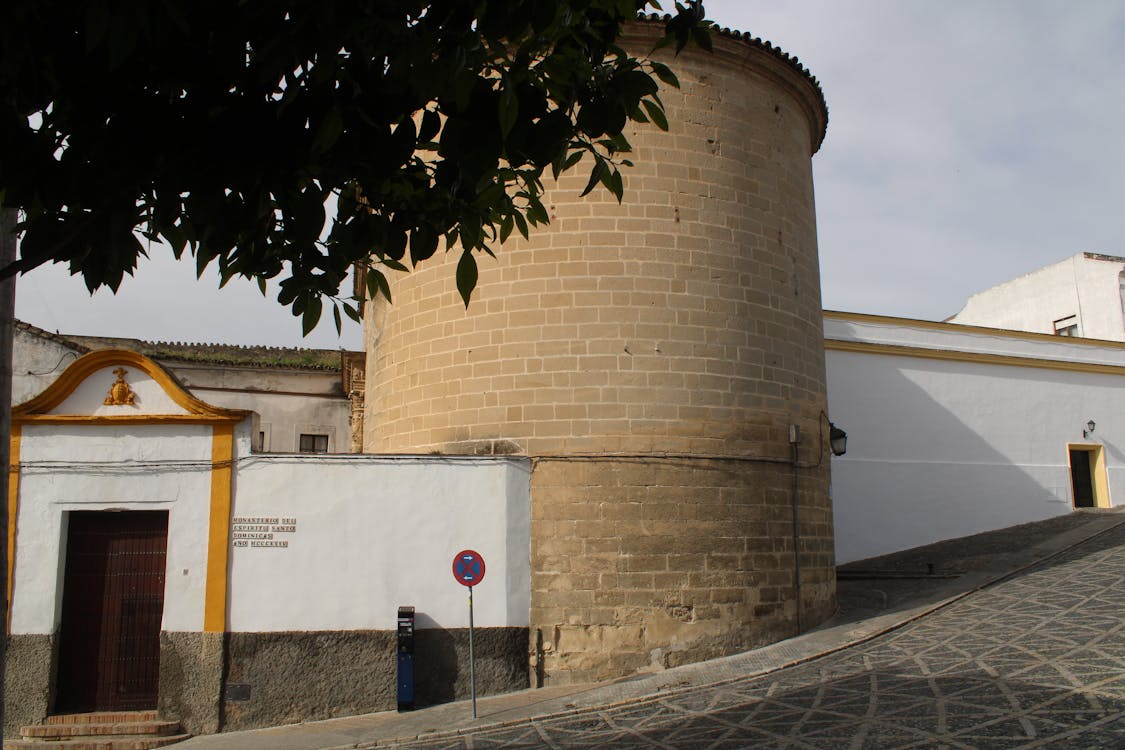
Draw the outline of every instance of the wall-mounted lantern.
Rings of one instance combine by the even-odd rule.
[[[845,431],[837,427],[829,421],[830,431],[829,437],[831,450],[834,456],[840,456],[846,454],[847,435]]]
[[[1096,426],[1095,421],[1091,419],[1087,422],[1083,431],[1083,437],[1086,438],[1094,432]]]

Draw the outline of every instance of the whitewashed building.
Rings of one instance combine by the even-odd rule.
[[[1066,336],[1075,336],[1113,341],[1125,341],[1125,258],[1101,254],[1084,252],[975,294],[968,300],[963,309],[946,321],[953,323]]]
[[[1125,344],[887,317],[827,312],[824,323],[829,404],[833,421],[849,433],[847,454],[832,461],[832,490],[838,564],[938,541],[1070,513],[1076,507],[1106,508],[1125,503],[1125,421],[1118,420],[1125,412]]]
[[[466,593],[451,574],[452,552],[471,547],[487,560],[487,573],[476,588],[478,688],[490,692],[526,687],[529,595],[529,460],[515,457],[381,456],[269,454],[254,451],[251,412],[214,406],[193,396],[163,367],[139,353],[113,349],[90,352],[70,363],[43,393],[13,409],[8,520],[9,635],[4,693],[5,736],[56,713],[157,708],[195,734],[394,708],[397,607],[414,606],[417,614],[417,700],[435,703],[468,693]]]
[[[531,457],[268,454],[255,450],[252,413],[210,404],[191,394],[165,367],[134,351],[96,350],[71,361],[43,393],[14,410],[9,517],[10,664],[5,683],[5,734],[56,713],[98,706],[155,706],[193,733],[211,732],[359,713],[394,707],[395,615],[402,604],[417,608],[419,701],[438,703],[467,693],[465,595],[449,570],[451,551],[472,547],[489,562],[476,596],[478,683],[483,692],[527,687],[531,583]],[[823,316],[831,419],[849,432],[848,453],[831,461],[837,562],[843,563],[945,539],[1069,513],[1077,507],[1106,508],[1125,503],[1125,428],[1115,420],[1125,409],[1125,344],[830,311]],[[111,548],[144,553],[114,557],[150,565],[126,572],[131,586],[90,596],[84,573],[109,564]],[[123,639],[92,626],[109,608],[131,635]],[[38,361],[53,366],[58,356],[46,345],[37,348]]]

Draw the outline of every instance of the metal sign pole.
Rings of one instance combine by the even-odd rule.
[[[473,610],[473,587],[469,585],[469,646],[470,668],[470,674],[472,705],[472,714],[473,720],[477,718],[476,688],[475,681],[474,629]]]
[[[475,672],[474,635],[473,590],[474,585],[482,581],[486,570],[485,562],[482,556],[474,550],[467,549],[455,554],[452,567],[452,571],[456,582],[469,588],[469,645],[470,675],[472,706],[472,718],[477,719]]]

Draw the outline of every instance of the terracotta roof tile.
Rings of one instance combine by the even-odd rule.
[[[16,319],[15,329],[64,345],[81,353],[111,348],[119,348],[137,352],[158,361],[194,363],[263,368],[308,369],[340,372],[342,357],[345,352],[353,357],[362,357],[362,353],[344,350],[232,345],[223,344],[149,341],[119,337],[84,336],[53,333]]]
[[[785,63],[795,71],[805,77],[813,85],[826,114],[829,110],[819,81],[800,61],[798,57],[791,55],[770,42],[754,36],[748,32],[744,32],[734,29],[712,25],[711,29],[712,33],[741,41],[752,47],[764,50]],[[646,15],[642,14],[639,19],[646,21],[663,23],[671,20],[672,16],[668,14],[651,13]],[[813,151],[819,150],[826,134],[827,126],[827,116],[821,131],[814,140],[815,146]]]

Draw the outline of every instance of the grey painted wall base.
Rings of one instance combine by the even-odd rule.
[[[161,632],[158,708],[161,716],[179,720],[186,731],[192,734],[208,734],[218,732],[221,724],[219,695],[221,691],[224,662],[224,633]]]
[[[396,709],[396,634],[392,631],[334,631],[324,632],[230,633],[222,729],[229,731]],[[467,628],[450,630],[421,630],[416,632],[416,706],[467,698],[470,694]],[[481,628],[474,631],[478,692],[479,696],[527,688],[528,628]]]
[[[13,635],[6,638],[5,667],[3,690],[3,737],[8,738],[18,737],[21,726],[39,723],[48,715],[53,691],[54,659],[56,637],[52,635]]]

